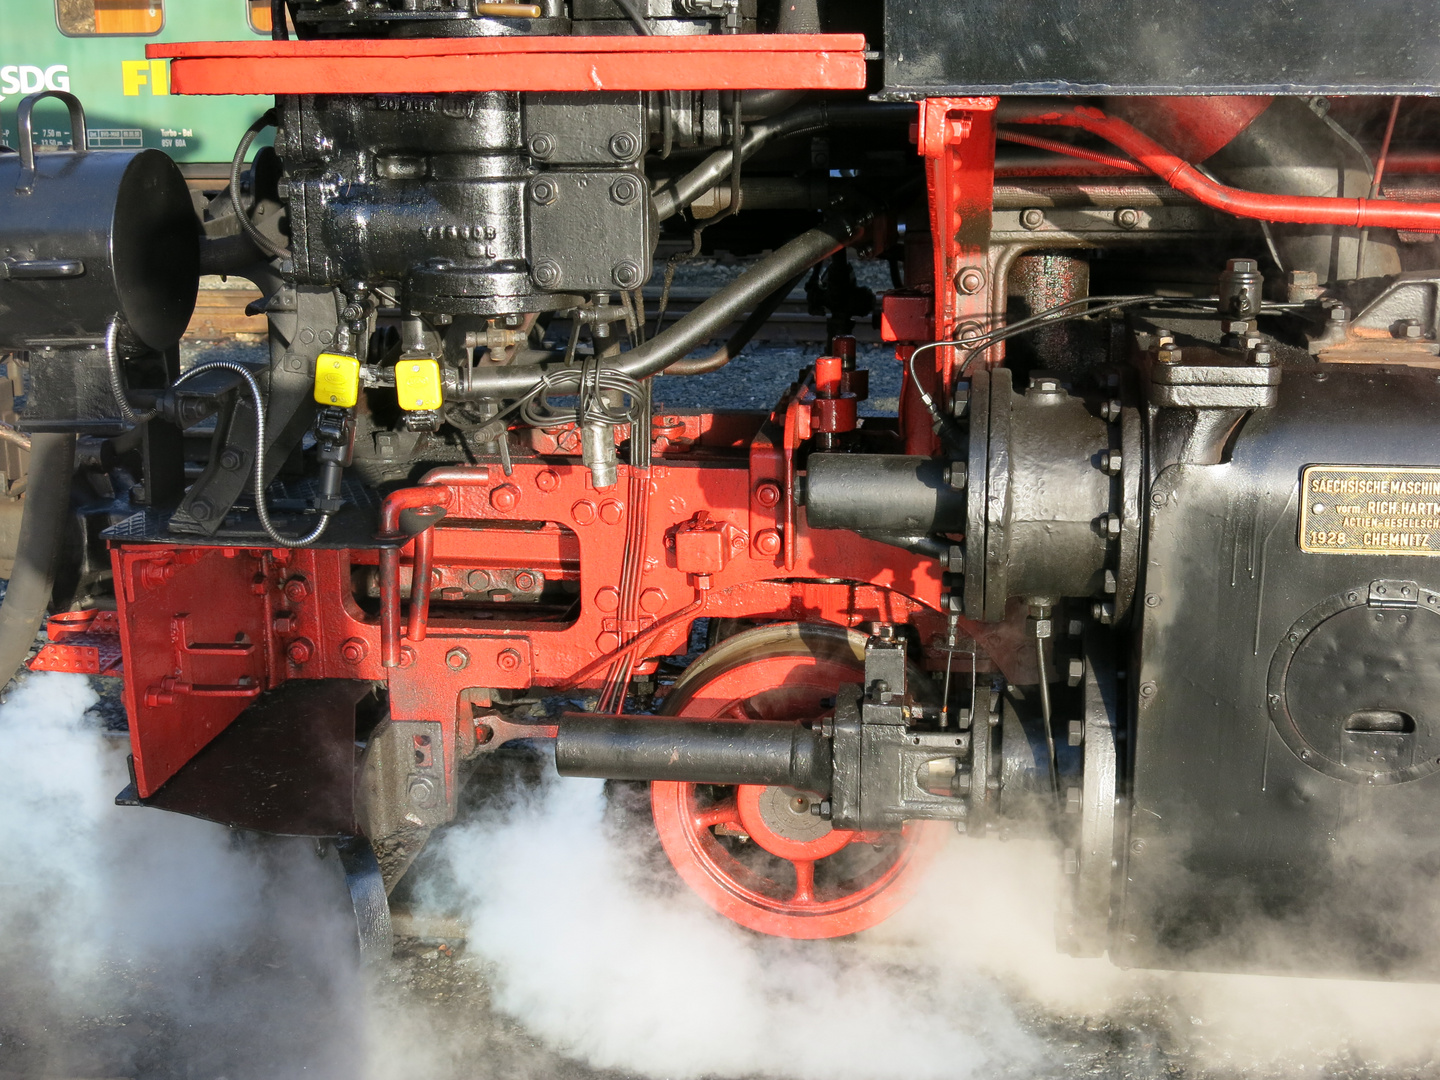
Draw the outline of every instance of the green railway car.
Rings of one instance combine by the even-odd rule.
[[[71,90],[85,104],[89,142],[92,148],[159,148],[175,158],[193,181],[216,174],[216,164],[228,162],[245,127],[272,103],[267,98],[178,96],[169,94],[168,61],[145,59],[146,44],[171,41],[269,38],[270,8],[267,0],[0,0],[0,128],[7,146],[15,140],[15,109],[22,97],[42,89]],[[35,113],[36,146],[60,147],[71,143],[71,131],[65,109],[58,102],[42,104]]]

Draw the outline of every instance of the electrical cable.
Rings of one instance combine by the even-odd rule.
[[[933,398],[920,381],[915,366],[916,357],[928,350],[944,347],[966,348],[966,355],[957,369],[957,377],[963,376],[977,357],[994,345],[1035,328],[1151,303],[1163,303],[1177,305],[1197,304],[1214,305],[1214,298],[1186,298],[1144,294],[1124,296],[1088,296],[1075,299],[972,338],[934,341],[921,345],[912,352],[907,362],[908,371],[927,410],[938,426],[946,423]],[[1100,303],[1100,307],[1088,308],[1091,303]]]
[[[276,111],[272,108],[251,124],[242,137],[232,158],[229,182],[229,196],[231,205],[243,231],[262,251],[272,258],[281,258],[287,255],[287,251],[278,247],[256,227],[243,207],[241,197],[241,175],[246,155],[255,138],[262,129],[277,124]]]
[[[654,36],[654,30],[649,24],[644,13],[636,0],[616,0],[618,5],[635,26],[641,36]]]
[[[238,374],[246,384],[254,403],[256,429],[254,479],[256,513],[267,536],[279,546],[290,548],[307,546],[319,539],[329,524],[332,512],[322,511],[317,526],[302,537],[289,538],[280,533],[271,520],[265,498],[265,406],[258,384],[252,372],[242,364],[224,360],[212,360],[198,364],[175,380],[173,388],[204,371],[222,369]]]

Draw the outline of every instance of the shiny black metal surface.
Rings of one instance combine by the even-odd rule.
[[[1105,4],[1066,0],[1037,6],[990,0],[955,5],[937,0],[887,0],[885,7],[885,96],[894,99],[951,94],[1156,93],[1179,94],[1254,93],[1424,93],[1440,86],[1440,54],[1434,47],[1440,12],[1419,0],[1382,0],[1364,5],[1320,1],[1198,4],[1175,0],[1128,0]]]

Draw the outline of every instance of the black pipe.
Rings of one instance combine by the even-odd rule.
[[[707,356],[677,360],[665,368],[660,374],[670,376],[704,374],[720,369],[736,357],[770,318],[804,276],[804,272],[788,281],[758,305],[737,329],[726,343]]]
[[[779,137],[840,126],[860,126],[876,124],[897,124],[915,119],[917,107],[912,103],[823,102],[793,109],[770,119],[751,124],[747,127],[741,145],[741,162],[749,160],[770,142]],[[733,151],[728,148],[713,153],[692,171],[677,178],[654,195],[654,206],[660,221],[670,217],[727,176],[733,163]]]
[[[739,722],[641,716],[587,714],[561,717],[554,746],[557,769],[562,776],[585,776],[620,780],[692,782],[696,783],[780,785],[824,795],[830,792],[832,776],[831,741],[819,732],[794,722],[774,721]]]
[[[14,565],[0,610],[0,673],[7,682],[24,664],[48,609],[54,585],[57,561],[70,515],[71,480],[74,469],[76,438],[73,434],[36,434],[32,436],[25,500]]]
[[[639,379],[656,374],[708,341],[737,317],[851,241],[870,219],[871,211],[867,210],[848,215],[836,214],[772,252],[659,335],[605,363],[605,368]],[[471,367],[446,374],[445,394],[449,401],[521,397],[534,391],[547,372],[543,366]],[[578,380],[579,367],[573,369]]]

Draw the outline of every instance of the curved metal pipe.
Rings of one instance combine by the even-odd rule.
[[[706,356],[678,360],[666,367],[660,374],[673,376],[705,374],[722,368],[737,356],[774,313],[807,272],[803,271],[770,295],[756,307],[725,344]]]
[[[53,589],[57,562],[70,512],[71,479],[74,469],[76,438],[74,434],[34,434],[31,439],[28,481],[14,566],[0,610],[0,672],[7,681],[22,667],[45,617]]]
[[[1018,110],[1002,118],[1008,122],[1075,127],[1094,134],[1125,151],[1140,164],[1175,188],[1205,205],[1237,217],[1282,223],[1392,228],[1421,232],[1440,232],[1440,203],[1405,203],[1388,200],[1273,194],[1242,190],[1212,180],[1195,167],[1169,151],[1130,124],[1089,106],[1058,108],[1038,106],[1029,114]]]
[[[871,218],[868,210],[849,216],[835,215],[780,247],[657,336],[605,363],[605,368],[638,379],[657,374],[713,337],[738,316],[850,242]],[[472,368],[447,373],[445,390],[448,400],[522,397],[535,391],[548,371],[542,366]]]
[[[752,157],[771,141],[779,137],[832,127],[898,123],[915,118],[916,106],[912,103],[821,103],[797,108],[770,119],[749,125],[742,140],[740,155],[742,163]],[[701,194],[728,176],[734,156],[729,148],[714,152],[692,171],[678,178],[654,195],[654,205],[659,219],[664,220],[692,202]]]

